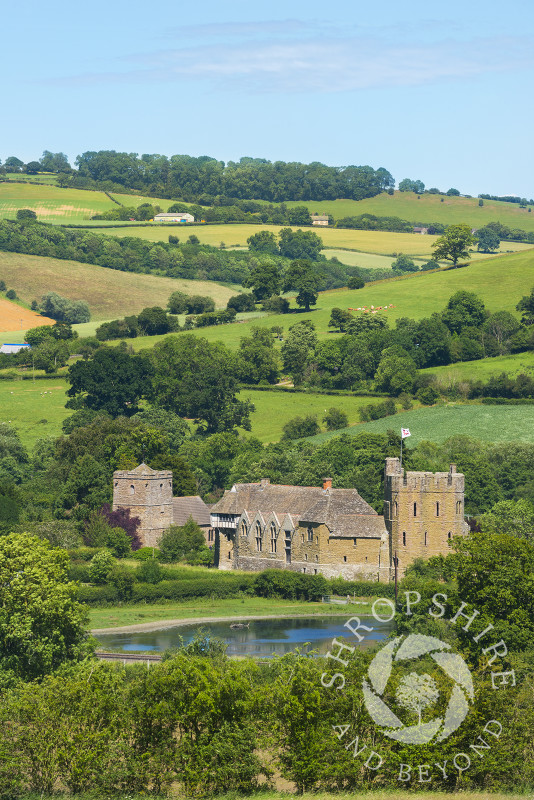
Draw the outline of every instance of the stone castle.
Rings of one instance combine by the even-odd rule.
[[[354,489],[334,489],[330,479],[325,479],[322,487],[304,487],[272,484],[266,478],[259,483],[235,484],[210,510],[210,525],[206,525],[207,508],[198,497],[191,513],[204,529],[207,543],[212,546],[218,540],[219,569],[255,570],[277,568],[349,579],[390,581],[393,576],[396,557],[399,575],[418,557],[426,558],[448,552],[448,543],[454,536],[467,534],[468,527],[464,520],[464,477],[452,463],[448,472],[440,473],[404,471],[398,458],[386,458],[384,515],[380,516]],[[126,507],[141,520],[140,533],[144,546],[157,546],[163,531],[180,517],[180,504],[193,498],[172,498],[172,472],[157,472],[142,464],[134,470],[114,472],[113,508]]]

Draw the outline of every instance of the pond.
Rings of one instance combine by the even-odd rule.
[[[96,637],[102,649],[129,652],[157,653],[190,642],[200,629],[211,636],[224,640],[228,644],[227,652],[229,656],[269,657],[283,654],[298,648],[304,651],[314,650],[323,655],[329,650],[332,639],[336,637],[351,637],[351,645],[356,643],[349,630],[342,626],[352,615],[348,611],[347,616],[267,619],[251,620],[245,628],[231,629],[232,621],[178,626],[140,632],[100,634]],[[374,630],[367,634],[359,647],[368,647],[386,638],[392,630],[393,623],[379,622],[370,616],[367,620],[362,617],[362,622]]]

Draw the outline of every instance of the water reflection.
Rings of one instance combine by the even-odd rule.
[[[346,617],[334,617],[263,620],[250,621],[249,627],[240,629],[231,629],[231,621],[173,627],[146,632],[132,633],[100,634],[97,638],[100,646],[105,649],[140,652],[159,652],[190,642],[200,628],[213,636],[224,640],[228,644],[227,654],[233,656],[270,657],[274,655],[281,655],[297,648],[308,651],[314,650],[321,654],[326,654],[333,638],[344,636],[351,639],[351,645],[355,644],[354,638],[343,624],[352,615],[348,612]],[[373,631],[365,634],[365,639],[359,647],[368,647],[387,637],[392,629],[392,623],[379,622],[370,617],[367,621],[362,619]]]

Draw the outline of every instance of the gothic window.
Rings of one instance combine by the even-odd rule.
[[[262,552],[262,535],[261,526],[259,522],[257,522],[256,525],[256,548],[258,552]]]
[[[451,539],[452,537],[452,535],[450,531],[448,533],[448,539]]]
[[[310,525],[307,529],[307,538],[309,542],[313,542],[313,529]]]
[[[248,534],[248,528],[246,522],[242,521],[241,526],[241,535],[243,536],[247,536]]]
[[[275,523],[273,522],[270,527],[271,539],[271,552],[276,554],[277,550],[277,533]]]
[[[406,533],[407,532],[403,531],[402,536],[402,542],[403,546],[406,546]]]

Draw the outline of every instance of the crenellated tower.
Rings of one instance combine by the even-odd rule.
[[[393,571],[395,552],[398,559],[398,572],[401,576],[409,564],[419,557],[427,559],[432,556],[449,553],[449,543],[453,536],[466,534],[468,527],[464,520],[464,475],[456,472],[456,464],[451,464],[448,472],[439,473],[407,471],[402,469],[399,458],[387,458],[385,468],[384,520],[389,534],[390,565]]]
[[[113,475],[113,511],[120,507],[130,509],[131,515],[139,517],[141,522],[138,532],[144,546],[156,547],[164,530],[173,524],[173,504],[172,471],[155,471],[143,463],[133,470],[115,471]]]

